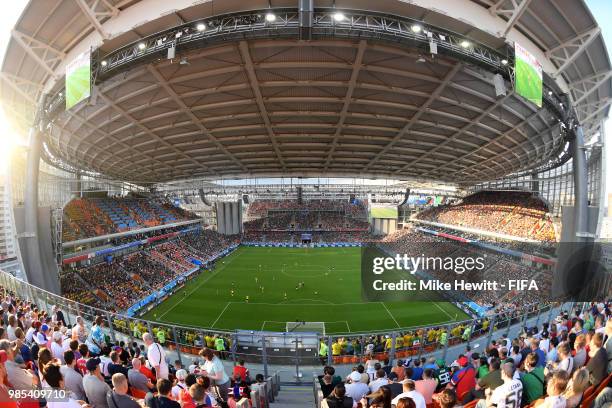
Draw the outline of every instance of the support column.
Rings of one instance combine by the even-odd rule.
[[[27,161],[24,200],[24,215],[25,219],[24,226],[25,227],[24,236],[25,252],[23,257],[27,259],[25,275],[28,283],[44,289],[49,288],[46,284],[42,266],[38,229],[38,181],[39,175],[40,153],[42,145],[42,133],[36,124],[30,129],[29,136],[29,147]]]
[[[586,154],[584,144],[584,135],[582,126],[578,125],[574,132],[574,139],[571,144],[573,161],[572,159],[574,188],[574,225],[573,238],[576,242],[585,241],[586,236],[584,234],[588,232],[588,201],[587,188],[588,180],[586,158]]]

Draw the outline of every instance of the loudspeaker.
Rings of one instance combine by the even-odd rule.
[[[495,88],[496,97],[505,96],[507,93],[507,91],[504,79],[500,74],[496,74],[493,79]]]
[[[168,48],[167,55],[167,59],[173,59],[175,58],[176,50],[175,46]]]
[[[242,198],[243,202],[243,204],[247,205],[248,203],[249,205],[249,201],[248,194],[243,194]]]

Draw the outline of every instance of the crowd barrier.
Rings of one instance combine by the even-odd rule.
[[[267,379],[269,370],[282,367],[296,379],[302,381],[302,371],[306,366],[318,373],[323,364],[351,366],[369,359],[365,346],[377,338],[380,345],[374,351],[372,356],[380,361],[413,358],[434,354],[440,358],[445,358],[449,349],[458,346],[464,347],[476,341],[481,344],[488,344],[494,335],[509,334],[512,326],[514,331],[528,323],[530,328],[546,321],[551,321],[561,309],[570,310],[574,305],[562,305],[538,304],[510,313],[503,313],[465,321],[376,332],[323,335],[316,333],[286,333],[252,332],[247,343],[241,340],[238,334],[245,331],[227,331],[154,322],[87,306],[48,292],[25,282],[8,273],[0,271],[0,286],[48,311],[55,305],[62,310],[69,325],[75,324],[77,315],[83,317],[89,330],[96,316],[102,316],[105,321],[104,331],[110,342],[141,342],[142,333],[152,333],[168,351],[171,358],[188,365],[196,358],[200,349],[212,338],[223,338],[227,347],[219,353],[228,364],[243,360],[260,366]],[[339,341],[351,346],[341,353],[334,353],[333,343]],[[445,336],[431,336],[434,330],[444,330]],[[321,345],[325,345],[329,351],[326,355],[320,354]],[[409,345],[403,342],[407,337],[413,339]]]

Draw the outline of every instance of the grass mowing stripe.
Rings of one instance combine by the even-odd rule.
[[[217,267],[210,274],[204,273],[189,281],[184,288],[146,314],[146,318],[159,321],[156,314],[162,315],[164,322],[207,329],[212,321],[216,330],[259,330],[284,331],[286,321],[326,322],[326,333],[332,335],[353,332],[383,331],[448,322],[449,316],[456,312],[463,319],[465,314],[451,304],[443,303],[433,305],[429,302],[387,302],[382,306],[390,317],[382,319],[380,307],[362,301],[361,290],[361,248],[274,248],[240,247],[226,257],[217,261]]]
[[[197,284],[195,288],[189,292],[187,296],[185,296],[180,300],[159,316],[159,321],[168,313],[179,305],[185,300],[191,296],[195,291],[199,290],[201,286],[207,282],[215,276],[221,271],[225,269],[229,264],[223,264],[220,269],[216,267],[214,272],[208,275],[208,277]]]

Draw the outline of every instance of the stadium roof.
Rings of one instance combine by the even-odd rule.
[[[26,129],[32,124],[37,105],[45,108],[51,121],[45,138],[49,154],[72,166],[138,182],[158,182],[199,177],[209,178],[288,175],[305,176],[367,176],[461,181],[490,179],[540,166],[558,158],[565,144],[559,123],[558,95],[567,90],[588,136],[597,131],[609,109],[612,78],[609,58],[599,28],[583,1],[445,0],[430,6],[430,1],[363,0],[335,1],[316,1],[312,41],[299,41],[297,1],[233,0],[210,2],[143,0],[59,0],[29,3],[15,28],[2,65],[0,93],[5,110],[19,128]],[[499,64],[515,40],[539,58],[547,75],[546,104],[541,111],[512,92],[507,69]],[[61,107],[65,64],[93,46],[96,83],[91,100],[65,113]],[[507,96],[496,97],[493,79],[496,71],[506,76]],[[434,58],[427,47],[432,32],[439,47]],[[270,5],[278,17],[275,22],[265,21],[264,12]],[[167,60],[168,42],[175,42],[177,58]],[[333,20],[337,9],[346,13],[345,21]],[[199,21],[209,25],[201,32],[195,28]],[[416,24],[423,30],[410,30]]]

